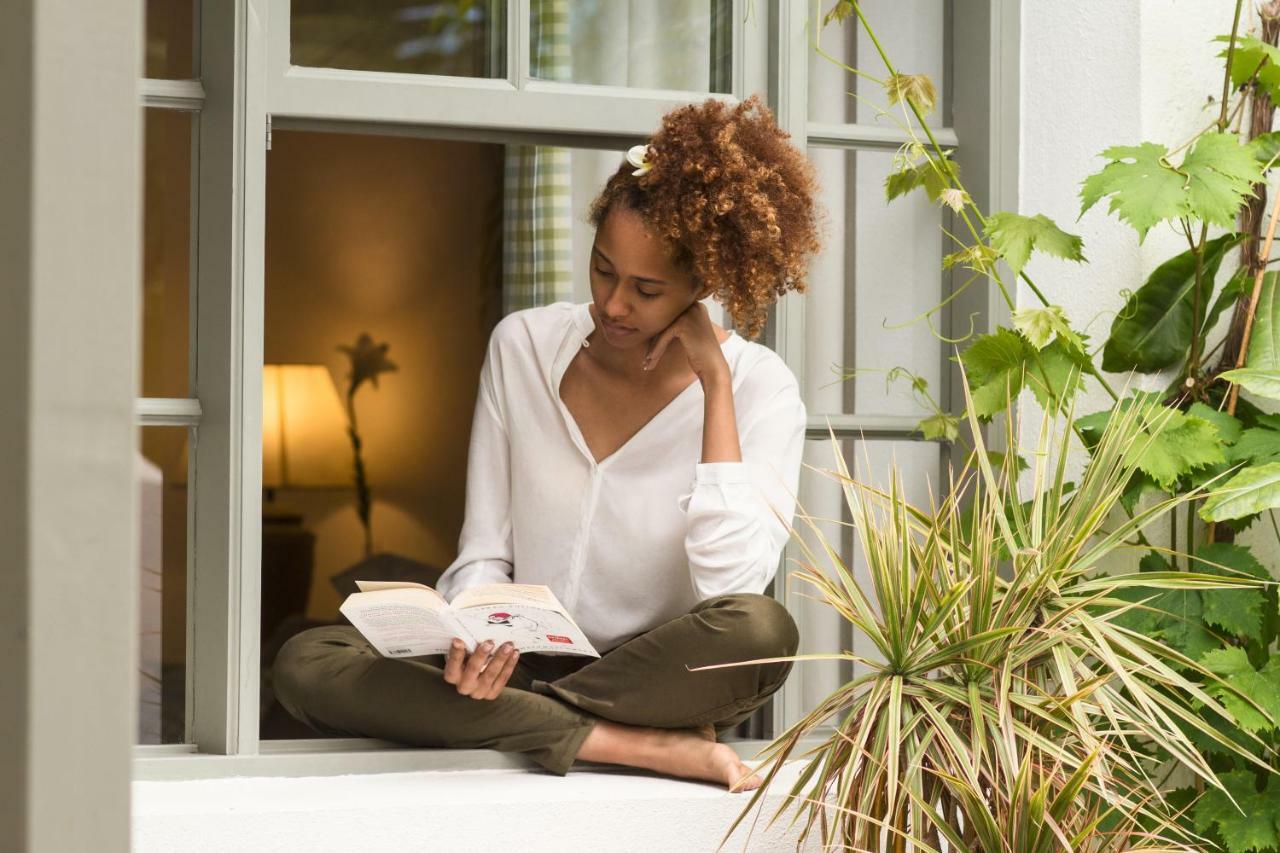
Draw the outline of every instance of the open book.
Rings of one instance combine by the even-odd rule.
[[[360,591],[349,595],[339,609],[384,657],[394,658],[448,653],[453,636],[463,640],[469,653],[485,640],[494,639],[494,648],[509,640],[517,651],[550,654],[601,657],[546,585],[495,583],[466,588],[455,596],[451,603],[429,586],[408,582],[355,581]]]

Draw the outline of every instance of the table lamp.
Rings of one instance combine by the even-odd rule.
[[[262,521],[262,635],[265,640],[282,621],[292,614],[305,614],[312,580],[315,536],[302,525],[302,515],[274,502],[275,489],[322,489],[349,488],[353,480],[351,455],[342,405],[327,366],[316,364],[268,364],[263,367],[262,482],[265,493]]]

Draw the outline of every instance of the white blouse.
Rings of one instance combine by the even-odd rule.
[[[440,578],[436,589],[450,602],[463,588],[497,581],[548,585],[600,653],[685,613],[703,599],[735,592],[763,592],[776,572],[789,532],[773,511],[792,524],[807,417],[795,377],[776,352],[733,333],[721,344],[731,375],[742,462],[701,463],[704,393],[696,379],[611,455],[596,463],[573,417],[559,396],[560,380],[594,326],[588,303],[559,302],[507,314],[493,330],[481,373],[469,447],[465,515],[457,557]]]

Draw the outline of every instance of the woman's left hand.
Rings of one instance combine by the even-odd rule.
[[[705,384],[709,379],[726,375],[730,372],[707,307],[701,301],[696,301],[683,312],[664,330],[651,341],[643,365],[645,370],[651,369],[659,363],[668,346],[674,341],[678,341],[691,367],[701,382]]]

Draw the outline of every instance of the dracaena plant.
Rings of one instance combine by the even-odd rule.
[[[1269,748],[1259,736],[1224,734],[1219,721],[1240,725],[1248,715],[1273,726],[1271,710],[1211,667],[1126,622],[1128,615],[1151,611],[1153,596],[1195,594],[1204,590],[1253,591],[1260,581],[1218,565],[1215,570],[1106,572],[1100,569],[1118,549],[1137,547],[1143,529],[1194,498],[1196,493],[1170,495],[1129,515],[1114,511],[1146,451],[1158,441],[1176,413],[1152,399],[1120,410],[1099,429],[1091,458],[1075,484],[1067,480],[1072,412],[1044,414],[1022,488],[1012,452],[996,468],[990,460],[965,382],[975,448],[935,505],[915,507],[903,497],[896,470],[882,489],[852,477],[833,433],[836,470],[826,472],[843,486],[865,570],[861,579],[803,508],[797,513],[814,537],[796,536],[804,555],[799,576],[850,624],[869,652],[793,656],[797,660],[852,660],[859,674],[764,748],[764,782],[727,834],[731,835],[805,737],[834,716],[832,735],[800,757],[811,756],[769,824],[790,805],[806,819],[799,845],[818,824],[824,849],[977,851],[1195,850],[1205,839],[1179,819],[1183,804],[1162,790],[1160,779],[1178,767],[1225,797],[1227,793],[1200,749],[1204,744],[1262,770]],[[1016,414],[1011,408],[1004,418],[1007,447],[1017,449]]]
[[[883,745],[907,730],[902,716],[891,730],[858,728],[819,776],[836,774],[839,760],[860,762],[858,782],[842,775],[839,802],[850,820],[887,822],[884,830],[902,839],[900,807],[937,808],[929,793],[966,780],[974,790],[948,793],[948,805],[973,804],[962,827],[967,850],[1003,833],[1007,850],[1072,841],[1061,825],[1147,827],[1169,817],[1166,804],[1187,805],[1180,827],[1234,853],[1280,850],[1280,781],[1275,778],[1280,730],[1280,613],[1272,571],[1236,536],[1251,526],[1280,540],[1273,512],[1280,499],[1280,369],[1280,279],[1268,270],[1280,209],[1280,192],[1267,186],[1280,155],[1280,135],[1271,128],[1280,97],[1280,1],[1257,4],[1257,26],[1242,25],[1243,0],[1235,0],[1230,34],[1205,33],[1205,49],[1223,60],[1221,90],[1210,93],[1205,127],[1184,140],[1117,145],[1101,151],[1102,167],[1080,181],[1080,216],[1101,202],[1143,242],[1152,229],[1172,229],[1186,247],[1128,287],[1105,341],[1091,341],[1026,271],[1032,255],[1086,264],[1084,242],[1041,213],[980,210],[961,180],[959,165],[938,143],[926,117],[937,96],[929,78],[896,69],[857,0],[838,0],[823,17],[822,26],[860,26],[873,44],[876,67],[845,70],[883,83],[887,106],[882,112],[909,135],[884,186],[889,200],[920,192],[946,210],[953,248],[942,260],[957,282],[936,313],[974,283],[990,284],[1011,312],[1012,324],[962,342],[961,362],[969,389],[964,412],[947,411],[933,400],[925,380],[895,368],[933,413],[918,424],[924,437],[961,443],[1010,409],[1027,390],[1047,412],[1069,416],[1097,471],[1104,451],[1122,456],[1101,467],[1111,472],[1098,507],[1137,523],[1157,506],[1167,513],[1168,546],[1156,545],[1140,525],[1130,530],[1134,543],[1146,550],[1137,576],[1072,612],[1091,647],[1054,652],[1053,666],[1064,679],[1077,659],[1102,669],[1074,681],[1083,698],[1060,705],[1065,688],[1037,680],[1034,662],[987,673],[1000,678],[990,706],[965,709],[968,694],[935,695],[910,725],[932,737],[882,765]],[[1084,698],[1103,688],[1142,689],[1099,637],[1124,637],[1126,649],[1147,649],[1195,700],[1190,719],[1168,710],[1159,698],[1172,680],[1106,705]],[[914,513],[888,512],[889,538],[912,560],[880,570],[904,572],[896,596],[921,595],[917,554],[904,541]],[[984,743],[972,728],[979,712],[988,728],[1043,721],[1055,734],[1050,742]],[[865,701],[907,708],[927,695],[890,680]],[[1193,784],[1166,796],[1169,774],[1149,777],[1141,756],[1163,767],[1193,768]],[[1091,383],[1112,399],[1108,408],[1076,418],[1076,397]],[[1150,374],[1161,390],[1116,392],[1106,374]],[[1007,519],[978,510],[977,518],[990,517],[989,539],[971,547],[1008,548]],[[1002,503],[978,453],[977,507]],[[1030,685],[1055,699],[1025,706],[995,698]],[[998,766],[975,778],[960,748],[966,744]],[[1259,579],[1254,585],[1213,587],[1183,581],[1204,576]],[[1069,779],[1082,780],[1067,819],[1054,810]],[[1092,739],[1072,724],[1102,711],[1108,722]],[[1115,423],[1127,424],[1128,445],[1107,445]],[[1026,655],[1061,634],[1025,636]],[[1052,493],[1029,499],[1043,513],[1060,504]],[[1012,440],[1003,470],[1024,467]],[[1153,718],[1140,724],[1110,712],[1113,707]],[[1076,588],[1049,573],[1054,596]],[[1033,305],[1017,305],[1014,284],[1033,295]],[[927,541],[952,542],[929,521]],[[1050,830],[1028,847],[1028,825]],[[1101,844],[1123,847],[1149,843],[1137,837]],[[941,593],[931,588],[924,606],[937,607]],[[842,707],[848,697],[833,697],[826,711]],[[1188,91],[1187,98],[1205,104],[1205,92]],[[1056,481],[1036,476],[1038,486],[1052,490]],[[961,610],[981,624],[985,611]]]

